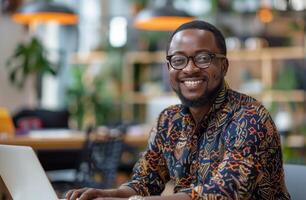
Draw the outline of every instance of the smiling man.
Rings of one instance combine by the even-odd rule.
[[[181,100],[182,104],[169,107],[162,112],[152,130],[148,148],[135,166],[132,180],[119,188],[106,190],[85,188],[69,191],[66,196],[70,200],[74,200],[78,197],[81,200],[95,199],[104,200],[126,199],[133,200],[154,200],[162,199],[166,200],[213,199],[249,199],[253,200],[262,199],[290,199],[285,185],[281,149],[279,135],[267,110],[256,100],[246,95],[231,90],[224,79],[228,69],[228,61],[226,57],[226,47],[223,35],[215,26],[203,21],[193,21],[182,25],[172,34],[167,50],[167,62],[171,86]],[[170,179],[174,184],[174,194],[167,196],[159,196]]]

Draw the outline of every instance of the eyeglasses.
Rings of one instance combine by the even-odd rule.
[[[181,54],[168,55],[166,58],[172,68],[177,70],[181,70],[185,68],[188,65],[189,59],[193,59],[192,60],[196,67],[203,69],[209,67],[209,66],[214,58],[226,58],[226,56],[222,54],[213,53],[209,52],[200,52],[193,56],[188,56]]]

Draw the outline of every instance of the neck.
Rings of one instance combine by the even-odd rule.
[[[204,105],[206,106],[198,107],[189,107],[190,113],[191,111],[192,116],[196,123],[197,124],[199,124],[204,117],[206,115],[207,115],[211,107],[211,105]]]

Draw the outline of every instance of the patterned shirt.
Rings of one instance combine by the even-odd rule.
[[[154,195],[160,195],[169,179],[174,182],[174,192],[185,192],[193,199],[267,199],[271,200],[290,199],[285,185],[280,140],[279,135],[267,110],[256,100],[246,95],[231,90],[225,83],[209,112],[200,123],[196,124],[188,108],[182,105],[175,105],[167,108],[160,115],[156,125],[152,130],[148,148],[135,166],[131,181],[123,185],[131,187],[139,194],[143,196]]]

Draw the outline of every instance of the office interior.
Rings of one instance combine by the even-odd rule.
[[[230,65],[226,80],[232,88],[252,96],[262,102],[270,112],[281,136],[284,163],[306,165],[306,44],[305,30],[306,18],[306,2],[302,0],[154,0],[64,0],[41,1],[21,0],[1,0],[0,13],[0,144],[29,145],[35,150],[43,167],[55,188],[62,194],[65,190],[76,186],[109,187],[118,186],[130,177],[133,166],[146,146],[149,132],[158,116],[159,112],[169,105],[180,103],[178,99],[172,91],[167,78],[168,74],[165,62],[165,49],[172,29],[171,22],[164,22],[168,25],[162,28],[137,26],[136,22],[142,12],[169,6],[177,10],[182,10],[195,19],[203,19],[216,25],[225,35]],[[64,11],[73,16],[71,20],[51,19],[34,19],[18,17],[27,4],[51,2],[65,9],[53,11],[55,16]]]

